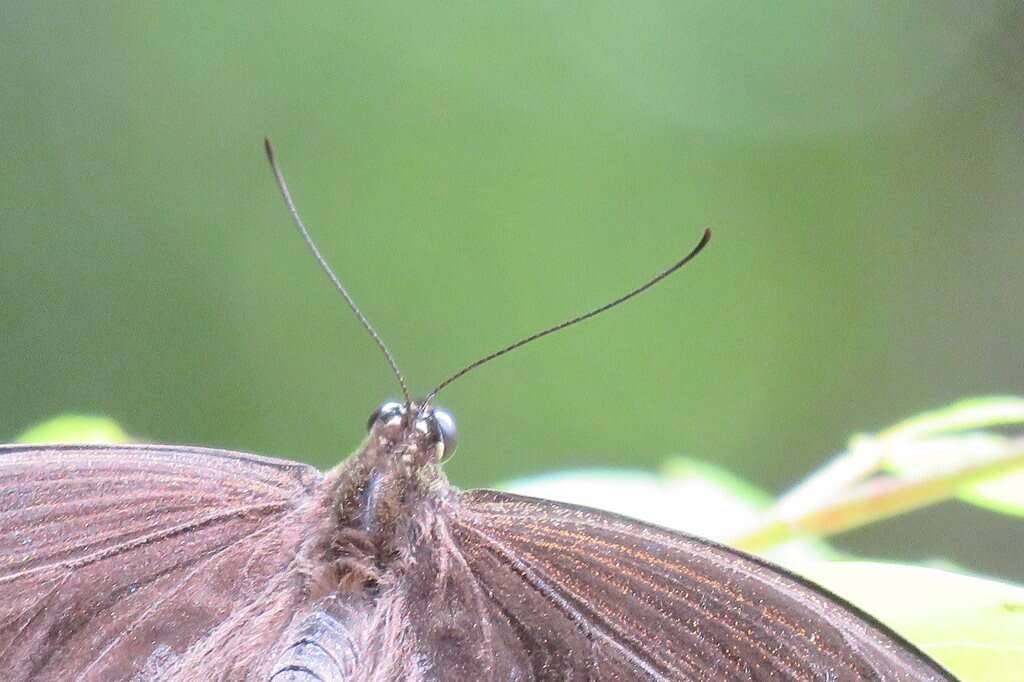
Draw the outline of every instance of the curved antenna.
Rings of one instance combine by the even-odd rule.
[[[379,348],[397,379],[407,405],[412,403],[406,383],[392,355],[376,331],[358,307],[352,297],[330,267],[314,242],[300,217],[275,156],[270,139],[264,138],[265,151],[279,189],[283,197],[289,212],[302,238],[318,263],[346,302],[361,324]]]
[[[608,310],[644,292],[676,271],[692,259],[704,248],[711,238],[711,231],[706,229],[697,245],[684,257],[640,286],[612,301],[590,311],[533,334],[499,350],[495,351],[464,367],[443,381],[427,395],[422,404],[424,408],[439,392],[458,379],[471,371],[503,355],[543,337],[584,321]]]

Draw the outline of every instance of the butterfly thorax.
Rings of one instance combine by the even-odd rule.
[[[337,584],[340,588],[372,585],[386,572],[407,557],[422,536],[424,526],[429,525],[438,505],[445,503],[454,493],[441,468],[440,459],[445,451],[430,409],[417,416],[417,407],[414,403],[400,414],[379,416],[371,422],[370,433],[355,453],[327,474],[324,483],[326,517],[318,550],[325,553],[334,567],[334,577],[327,582]]]

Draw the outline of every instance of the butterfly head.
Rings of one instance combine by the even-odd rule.
[[[404,458],[412,466],[441,463],[451,457],[457,445],[457,431],[453,417],[446,410],[414,402],[410,404],[394,401],[385,401],[370,415],[367,426],[371,437],[377,438],[384,449],[395,453]]]

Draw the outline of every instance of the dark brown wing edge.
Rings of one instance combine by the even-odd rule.
[[[914,645],[869,614],[814,583],[772,563],[720,544],[590,508],[482,490],[462,492],[447,521],[472,573],[508,627],[533,640],[531,647],[552,639],[542,631],[549,625],[532,618],[530,611],[541,612],[540,602],[575,625],[579,641],[527,655],[538,679],[555,679],[551,671],[587,664],[569,661],[574,649],[585,649],[599,679],[605,669],[626,679],[686,679],[697,678],[746,679],[780,675],[785,679],[956,680],[952,675]]]
[[[141,445],[0,446],[0,667],[6,680],[37,679],[126,679],[140,675],[148,680],[180,662],[182,654],[238,613],[252,619],[267,611],[282,621],[292,586],[285,578],[302,538],[303,510],[322,474],[307,465],[223,450],[181,446]]]

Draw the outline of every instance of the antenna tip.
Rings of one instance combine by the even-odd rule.
[[[269,137],[264,137],[264,144],[265,152],[269,159],[272,160],[274,159],[274,154],[273,147],[271,141]]]

